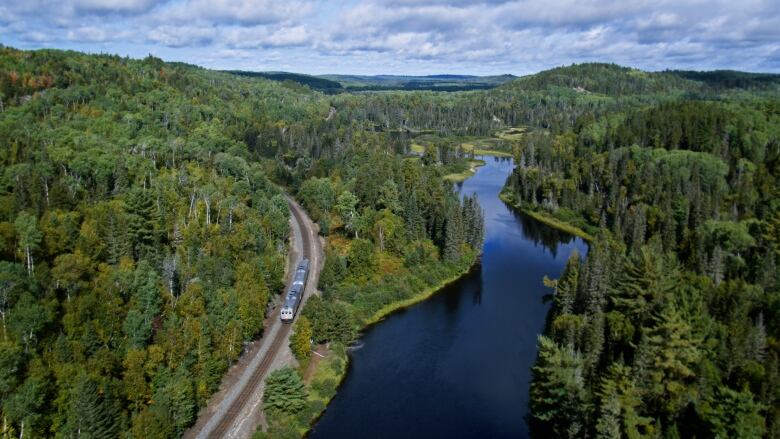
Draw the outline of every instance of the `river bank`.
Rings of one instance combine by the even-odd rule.
[[[484,160],[469,160],[469,168],[463,171],[464,172],[449,174],[444,176],[443,179],[454,183],[460,183],[473,176],[478,168],[485,165]]]
[[[557,277],[574,248],[584,254],[588,251],[585,242],[516,211],[501,200],[499,194],[514,164],[509,158],[484,157],[486,165],[479,168],[476,174],[455,187],[462,196],[476,194],[485,213],[486,237],[479,263],[451,282],[442,281],[443,288],[430,288],[409,298],[407,306],[389,305],[366,319],[376,323],[365,329],[361,341],[362,347],[350,353],[349,369],[327,409],[310,430],[310,437],[482,437],[486,436],[525,437],[528,432],[520,414],[526,410],[531,367],[536,356],[536,337],[542,331],[549,304],[541,299],[549,292],[542,283],[543,276]]]
[[[556,218],[546,213],[535,210],[529,209],[521,205],[512,194],[503,189],[499,196],[500,199],[518,211],[538,221],[558,230],[562,231],[581,238],[591,243],[594,239],[593,235],[574,225]]]
[[[325,354],[320,358],[310,358],[298,364],[298,372],[304,377],[307,395],[305,408],[295,415],[285,416],[268,416],[268,428],[266,432],[259,431],[255,433],[254,438],[287,437],[293,435],[306,436],[327,409],[328,405],[347,376],[351,360],[344,345],[332,342],[326,352],[322,352],[322,345],[312,352],[312,356]],[[430,298],[471,272],[479,263],[479,251],[469,250],[456,262],[440,262],[424,265],[414,272],[415,282],[409,283],[413,285],[432,282],[435,278],[440,280],[413,293],[408,297],[388,303],[360,322],[359,332],[363,332],[390,316],[413,306]],[[370,283],[365,285],[365,289],[382,288],[381,279],[375,284]]]
[[[278,418],[277,423],[282,421],[293,422],[297,425],[287,425],[300,435],[305,437],[316,423],[326,411],[329,403],[335,397],[338,390],[347,376],[351,360],[344,345],[334,344],[328,350],[327,357],[319,359],[309,373],[312,379],[306,383],[307,393],[307,408],[297,416],[282,420]],[[472,252],[454,274],[436,284],[424,289],[412,297],[391,303],[378,310],[372,317],[363,322],[360,331],[364,331],[393,314],[413,306],[430,298],[471,272],[478,265],[479,259],[477,252]],[[282,432],[272,430],[268,433],[259,432],[254,435],[255,439],[271,437],[283,436]],[[299,364],[299,371],[303,374],[309,367],[309,362]]]
[[[372,317],[365,321],[362,330],[381,321],[393,313],[410,307],[431,297],[442,290],[451,283],[455,282],[472,270],[478,262],[478,256],[475,251],[473,256],[468,257],[472,261],[466,264],[452,276],[430,287],[426,288],[416,295],[410,298],[388,304],[375,313]]]

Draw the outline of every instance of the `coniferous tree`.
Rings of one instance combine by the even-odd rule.
[[[130,193],[128,200],[127,231],[130,236],[133,248],[133,253],[136,259],[139,260],[148,255],[152,260],[156,255],[157,249],[156,245],[158,236],[158,232],[161,221],[152,196],[151,190],[141,189],[136,189]]]
[[[116,436],[119,430],[119,426],[117,422],[118,416],[111,401],[106,400],[107,394],[101,390],[97,383],[83,372],[78,377],[70,395],[69,409],[64,428],[64,434],[69,437],[80,438],[111,438]]]
[[[270,374],[266,380],[266,384],[263,395],[264,406],[266,410],[277,411],[286,414],[293,414],[298,412],[304,408],[305,404],[306,392],[302,379],[294,369],[287,367],[275,371]]]
[[[461,209],[449,208],[447,212],[447,217],[445,226],[444,245],[443,256],[446,261],[457,261],[461,256],[461,247],[464,242],[464,233],[465,235],[463,216]]]
[[[575,438],[584,435],[587,427],[585,422],[589,408],[584,383],[582,357],[570,348],[561,348],[552,340],[543,336],[539,336],[537,364],[532,368],[533,376],[531,386],[531,426],[536,435]]]
[[[689,324],[682,319],[674,306],[667,305],[654,319],[655,323],[639,344],[636,362],[637,375],[642,386],[646,389],[649,403],[665,420],[673,419],[682,406],[689,387],[696,375],[695,367],[702,355],[699,346],[701,340],[695,337]]]

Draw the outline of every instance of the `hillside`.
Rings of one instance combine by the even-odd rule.
[[[321,287],[330,294],[305,306],[309,331],[297,353],[304,362],[311,338],[340,350],[353,339],[360,324],[398,301],[408,300],[467,269],[475,261],[481,241],[480,209],[472,199],[460,200],[441,177],[455,166],[467,166],[462,153],[445,165],[403,159],[408,144],[375,131],[365,117],[349,118],[338,111],[331,116],[331,102],[323,94],[289,83],[207,70],[150,56],[140,60],[57,50],[24,51],[4,47],[0,49],[0,144],[4,145],[0,178],[0,404],[3,436],[180,437],[216,390],[226,369],[243,353],[245,344],[263,334],[266,312],[275,306],[284,285],[289,233],[289,210],[281,188],[294,194],[318,222],[321,233],[335,237],[336,246],[328,247]],[[307,391],[315,396],[299,404],[306,410],[292,418],[269,412],[267,416],[275,431],[299,431],[318,415],[336,384],[331,379]],[[371,292],[356,297],[355,289]]]
[[[411,91],[419,90],[442,91],[458,91],[488,89],[493,88],[515,78],[511,75],[488,76],[453,75],[439,74],[441,75],[411,76],[385,75],[324,75],[320,77],[339,82],[348,91],[406,90]]]
[[[777,90],[780,86],[780,74],[756,73],[733,71],[727,70],[705,71],[691,71],[669,70],[664,72],[666,73],[706,84],[708,86],[715,89],[730,89],[732,88],[750,90]]]
[[[286,72],[257,72],[233,70],[231,71],[226,71],[226,73],[242,76],[259,78],[263,78],[275,81],[297,83],[325,93],[337,93],[345,90],[340,83],[322,77]]]
[[[0,340],[0,393],[6,434],[119,436],[130,432],[137,437],[180,435],[219,383],[222,374],[243,350],[243,342],[263,332],[263,310],[283,287],[285,248],[289,233],[287,204],[263,165],[255,160],[258,144],[243,141],[250,126],[259,132],[276,124],[294,123],[302,115],[319,109],[304,105],[305,97],[266,81],[244,80],[182,64],[168,64],[152,56],[140,60],[48,50],[29,52],[0,48],[0,85],[4,110],[0,116],[0,143],[8,146],[1,158],[0,223],[3,238],[0,253],[2,336]]]
[[[550,69],[536,74],[525,76],[511,82],[506,86],[531,91],[549,91],[555,88],[571,89],[583,93],[595,93],[613,96],[670,93],[682,91],[697,91],[701,85],[678,76],[662,73],[647,72],[632,68],[619,66],[614,64],[594,63],[586,63]]]

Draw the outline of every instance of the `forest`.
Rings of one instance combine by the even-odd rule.
[[[428,161],[405,157],[410,143],[376,131],[370,120],[336,117],[328,98],[303,86],[211,71],[149,57],[142,60],[50,50],[26,51],[0,47],[0,138],[3,168],[0,196],[0,291],[0,394],[3,437],[179,437],[194,421],[198,411],[218,387],[223,374],[244,350],[244,343],[262,334],[264,318],[283,289],[289,236],[289,212],[282,190],[296,195],[331,241],[322,281],[323,297],[305,308],[314,340],[346,344],[354,338],[358,328],[386,305],[412,296],[472,266],[482,242],[482,218],[476,199],[459,200],[443,177],[445,170],[433,149]]]
[[[626,105],[603,116],[580,115],[574,124],[557,130],[534,130],[515,145],[516,168],[505,189],[505,197],[524,210],[536,212],[594,235],[587,258],[573,254],[559,280],[548,280],[553,306],[544,336],[540,337],[531,393],[531,426],[538,437],[777,437],[780,432],[780,377],[778,368],[780,323],[780,119],[777,91],[757,90],[695,96],[684,94],[676,99],[660,99],[641,105]],[[606,90],[608,96],[620,96],[620,90]],[[742,81],[718,81],[727,85]]]
[[[592,240],[588,256],[573,255],[559,279],[547,279],[552,305],[533,372],[529,421],[534,437],[780,437],[780,325],[780,75],[735,72],[641,71],[609,64],[582,64],[554,69],[516,80],[489,91],[447,95],[431,93],[369,95],[364,106],[351,107],[353,115],[364,115],[381,127],[399,127],[407,133],[431,131],[453,139],[489,135],[508,126],[524,127],[523,135],[511,142],[516,165],[501,197],[533,217]]]
[[[483,237],[483,220],[478,199],[457,197],[444,176],[466,169],[472,156],[462,143],[512,130],[500,143],[518,164],[502,195],[519,209],[592,238],[587,256],[573,255],[559,279],[547,279],[552,307],[533,372],[529,422],[537,437],[778,437],[780,428],[780,76],[733,72],[641,71],[609,64],[585,64],[558,68],[512,80],[493,89],[450,93],[432,91],[322,94],[301,83],[212,71],[180,63],[53,50],[23,51],[0,46],[0,320],[0,405],[3,437],[178,437],[191,425],[247,342],[262,334],[264,318],[283,289],[289,237],[289,212],[282,192],[293,194],[317,223],[327,242],[319,296],[309,301],[294,329],[293,351],[303,363],[309,354],[307,339],[342,347],[391,307],[463,273],[477,260]],[[298,435],[324,407],[309,395],[332,396],[338,383],[329,378],[304,387],[296,371],[285,369],[269,378],[268,409],[271,435]]]

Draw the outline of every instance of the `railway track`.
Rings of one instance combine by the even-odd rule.
[[[292,324],[282,324],[281,328],[277,331],[271,345],[262,360],[252,373],[246,384],[240,391],[218,423],[206,437],[210,438],[223,438],[228,437],[238,418],[273,364],[274,359],[290,333]],[[306,226],[306,222],[299,206],[288,197],[288,204],[295,221],[299,225],[302,248],[302,257],[312,259],[311,232]],[[316,282],[317,276],[310,276],[304,291],[304,298],[308,297],[313,288],[311,282]],[[280,305],[274,311],[271,317],[274,321],[280,321]],[[316,265],[311,269],[318,270]]]

